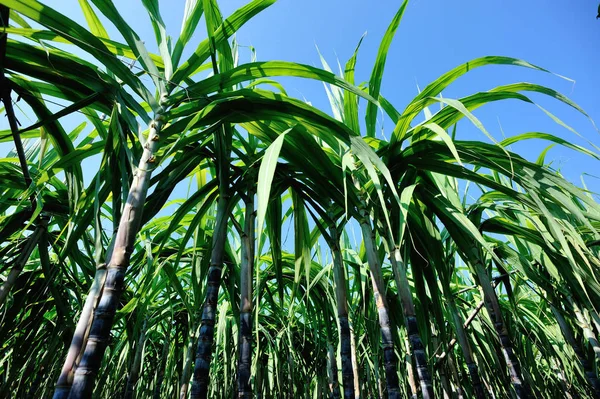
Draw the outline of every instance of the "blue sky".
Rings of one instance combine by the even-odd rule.
[[[437,0],[413,0],[409,4],[402,22],[390,49],[381,92],[398,108],[402,109],[417,93],[417,85],[422,87],[446,71],[473,58],[488,55],[505,55],[523,59],[575,80],[576,84],[552,75],[516,67],[485,67],[469,73],[444,92],[445,97],[457,98],[503,84],[524,81],[544,84],[567,95],[587,111],[594,120],[600,121],[600,55],[597,49],[600,42],[600,20],[596,20],[597,0],[587,0],[567,2],[542,0],[511,0],[497,1],[463,0],[456,2]],[[358,83],[368,79],[380,41],[387,26],[400,5],[400,1],[316,0],[280,0],[238,31],[237,39],[241,45],[251,45],[256,48],[259,60],[280,59],[320,66],[316,45],[330,64],[335,67],[338,58],[343,65],[351,55],[360,37],[367,32],[359,53],[356,77]],[[585,139],[580,138],[552,121],[535,106],[515,101],[487,105],[474,113],[496,139],[530,131],[548,132],[586,146],[586,139],[600,146],[598,133],[587,118],[555,100],[532,94],[533,99],[579,132]],[[571,180],[578,183],[582,173],[596,174],[598,161],[564,148],[554,147],[546,157]],[[150,50],[155,50],[154,35],[146,13],[139,0],[121,0],[115,2],[133,27],[145,41]],[[322,84],[299,79],[284,80],[289,94],[306,99],[321,109],[329,109]],[[160,1],[162,14],[170,34],[178,36],[185,0]],[[76,0],[47,0],[46,3],[85,25]],[[546,144],[538,142],[529,142],[512,147],[515,151],[534,161]],[[483,134],[466,122],[459,126],[459,138],[489,141]],[[247,1],[237,0],[221,1],[222,13],[227,16]],[[600,181],[587,176],[586,181],[594,191],[600,191]],[[194,43],[205,37],[204,28],[201,22]],[[390,132],[394,126],[388,121],[384,121],[384,130]],[[110,33],[116,32],[107,24]]]

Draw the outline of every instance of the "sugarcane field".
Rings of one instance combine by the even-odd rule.
[[[357,0],[0,0],[0,399],[202,399],[209,398],[398,399],[600,399],[600,129],[600,7],[597,1]]]

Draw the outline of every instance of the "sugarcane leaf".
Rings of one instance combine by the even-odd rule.
[[[381,86],[385,64],[390,45],[402,18],[404,14],[408,1],[404,0],[388,27],[380,44],[376,59],[369,82],[369,93],[373,98],[378,98]],[[375,133],[377,114],[377,106],[370,102],[367,106],[365,119],[366,123],[366,131],[368,137],[375,137]]]
[[[111,54],[101,40],[72,20],[49,7],[33,0],[7,0],[3,3],[11,9],[16,11],[33,20],[62,36],[93,56],[127,84],[139,95],[150,104],[155,103],[153,97],[135,75],[119,60]]]
[[[253,1],[239,9],[224,21],[214,33],[212,41],[216,47],[223,41],[225,41],[232,35],[242,26],[258,13],[274,3],[276,0],[253,0]],[[211,51],[211,41],[207,39],[198,45],[197,49],[191,57],[175,71],[170,81],[170,84],[177,85],[198,68],[210,57]]]
[[[89,27],[92,34],[99,38],[104,39],[109,39],[109,35],[104,27],[93,9],[87,0],[79,0],[79,3]]]
[[[270,201],[270,194],[274,176],[277,165],[280,152],[287,134],[294,129],[291,127],[280,134],[269,146],[264,153],[260,166],[258,175],[257,192],[257,237],[261,238],[268,204]]]
[[[159,51],[162,58],[162,62],[164,66],[164,72],[165,80],[169,80],[173,73],[173,68],[169,46],[169,38],[167,35],[166,28],[160,13],[158,0],[141,0],[150,15],[152,24],[154,29],[157,42],[159,47]]]

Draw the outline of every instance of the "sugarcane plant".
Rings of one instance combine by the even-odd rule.
[[[87,27],[36,0],[1,0],[0,87],[9,129],[0,131],[0,141],[15,147],[0,159],[0,397],[74,398],[339,397],[446,397],[600,397],[597,367],[600,360],[599,206],[589,189],[570,183],[546,161],[548,147],[534,163],[511,151],[511,144],[533,139],[569,147],[579,155],[600,159],[594,144],[583,147],[550,133],[524,133],[497,142],[474,114],[476,109],[494,101],[519,100],[526,106],[535,102],[526,93],[542,94],[588,117],[578,105],[554,89],[532,83],[505,84],[456,99],[442,95],[445,89],[474,69],[494,64],[549,72],[525,61],[497,55],[473,59],[447,72],[423,88],[401,111],[384,96],[383,78],[388,51],[409,3],[403,0],[383,36],[367,82],[355,83],[361,41],[337,75],[322,58],[322,68],[284,61],[257,61],[257,51],[240,46],[235,32],[276,1],[253,0],[225,18],[215,0],[186,0],[179,38],[168,37],[158,0],[142,0],[155,34],[155,55],[111,0],[78,0]],[[325,111],[290,96],[277,77],[305,78],[323,82],[331,107]],[[460,140],[461,128],[469,123],[481,131],[482,141]]]

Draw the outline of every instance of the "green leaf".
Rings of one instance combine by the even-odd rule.
[[[159,73],[158,69],[150,57],[148,52],[144,44],[137,34],[127,23],[118,11],[111,0],[92,0],[99,10],[114,24],[137,57],[145,71],[149,74],[160,93],[166,93],[166,85],[163,78]],[[155,112],[158,110],[158,105],[153,96],[146,96],[145,99]],[[167,62],[167,60],[162,61]]]
[[[229,88],[246,81],[260,78],[281,76],[284,77],[296,77],[319,80],[339,87],[366,99],[371,102],[378,104],[375,99],[357,87],[351,84],[329,72],[310,66],[292,62],[280,61],[269,61],[244,64],[230,70],[208,78],[191,85],[177,93],[169,96],[169,104],[173,104],[193,98],[201,97],[216,92],[225,88]]]
[[[344,91],[344,121],[349,128],[357,133],[360,131],[358,111],[358,105],[357,98],[353,97],[351,89]],[[359,41],[353,54],[346,64],[344,74],[344,78],[349,84],[354,85],[354,75],[357,56],[361,44],[366,34],[364,34]]]
[[[380,44],[377,56],[371,75],[369,82],[369,93],[373,98],[378,98],[379,96],[383,74],[388,52],[393,38],[402,18],[409,0],[404,0],[396,14],[388,27]],[[367,106],[365,121],[366,119],[367,137],[375,137],[375,131],[377,115],[377,106],[370,102]]]
[[[89,53],[132,88],[139,95],[146,101],[151,104],[155,103],[154,98],[136,76],[119,60],[108,50],[101,40],[69,18],[51,8],[36,1],[30,0],[3,0],[4,5],[18,12],[57,33],[78,46],[83,50]]]
[[[242,26],[258,13],[274,3],[277,0],[253,0],[252,2],[239,9],[226,19],[214,33],[213,38],[214,45],[218,47],[221,42],[226,40],[238,30]],[[207,39],[200,43],[193,55],[182,65],[176,70],[170,81],[171,85],[177,85],[180,83],[203,64],[210,56],[211,52],[211,42]]]
[[[257,188],[257,237],[261,238],[265,218],[267,211],[267,206],[270,200],[270,196],[271,188],[280,152],[286,136],[293,128],[293,126],[280,134],[269,146],[266,150],[261,162],[259,170]]]
[[[107,32],[99,19],[87,0],[79,0],[79,3],[89,27],[91,32],[97,37],[101,39],[109,39],[109,36]]]
[[[158,0],[142,0],[143,3],[150,15],[152,24],[154,29],[157,42],[159,47],[159,51],[162,58],[162,62],[164,66],[164,75],[166,80],[169,80],[173,73],[173,69],[170,51],[168,44],[170,39],[167,35],[165,25],[160,14]]]
[[[181,58],[182,53],[186,45],[191,38],[203,13],[202,0],[186,0],[186,1],[180,35],[173,50],[172,59],[173,67],[177,67]]]

